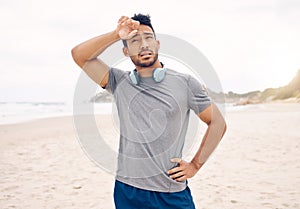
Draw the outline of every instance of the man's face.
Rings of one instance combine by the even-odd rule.
[[[127,40],[127,47],[128,53],[132,61],[136,66],[145,67],[149,67],[153,65],[156,61],[158,57],[159,41],[156,40],[153,32],[151,28],[145,25],[140,25],[138,31],[138,33],[130,39]]]

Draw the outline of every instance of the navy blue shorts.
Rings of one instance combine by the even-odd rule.
[[[158,192],[145,190],[141,189],[128,185],[116,180],[115,182],[114,195],[114,200],[116,209],[195,209],[195,207],[191,194],[189,187],[182,191],[169,193],[165,192]]]

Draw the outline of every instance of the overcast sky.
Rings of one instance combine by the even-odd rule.
[[[121,15],[131,16],[135,13],[150,14],[155,31],[159,33],[172,35],[187,41],[199,49],[211,63],[218,75],[225,92],[232,91],[240,93],[255,90],[263,90],[269,87],[277,87],[287,84],[300,68],[300,0],[245,0],[177,1],[172,0],[158,1],[120,1],[112,0],[108,1],[92,0],[79,1],[53,0],[13,0],[15,1],[1,0],[0,5],[0,47],[1,66],[0,87],[0,99],[12,101],[17,100],[25,100],[29,97],[38,99],[46,95],[56,100],[72,96],[80,71],[72,60],[70,50],[77,44],[88,39],[115,29],[116,23]]]

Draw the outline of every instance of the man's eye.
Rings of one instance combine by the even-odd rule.
[[[130,42],[133,43],[139,41],[136,39],[134,39]]]
[[[146,39],[153,39],[153,36],[147,36]]]

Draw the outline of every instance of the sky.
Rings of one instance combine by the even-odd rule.
[[[73,62],[71,55],[71,49],[78,44],[88,39],[114,30],[119,17],[123,15],[131,17],[134,13],[150,14],[155,33],[168,34],[183,39],[199,49],[211,63],[219,78],[224,92],[232,91],[237,93],[241,93],[286,85],[293,78],[300,67],[300,0],[213,0],[209,1],[195,0],[178,2],[169,0],[161,1],[140,1],[136,0],[128,1],[75,0],[71,1],[61,0],[13,0],[0,0],[0,64],[0,102],[15,101],[57,101],[72,100],[75,87],[81,72],[80,68]]]

